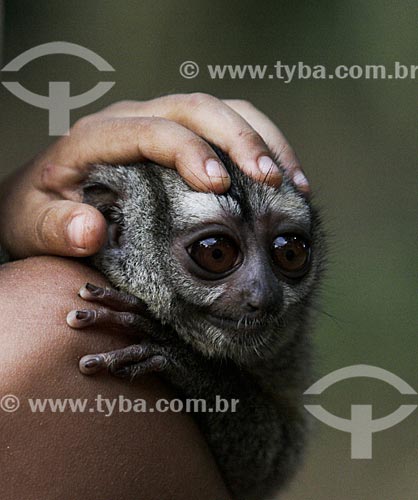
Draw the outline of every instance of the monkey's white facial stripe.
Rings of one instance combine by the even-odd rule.
[[[241,218],[242,211],[237,201],[229,197],[220,197],[213,194],[186,191],[181,194],[185,195],[175,201],[178,215],[176,224],[179,229],[185,229],[193,226],[222,220],[226,216]],[[268,214],[282,218],[286,218],[289,222],[293,222],[307,228],[311,226],[311,218],[309,209],[304,201],[292,193],[284,193],[278,197],[276,192],[272,195],[264,198],[263,202],[254,208],[254,217],[261,217]]]
[[[181,221],[182,228],[188,227],[211,221],[220,221],[226,214],[232,216],[240,217],[241,211],[238,205],[235,201],[217,196],[213,194],[193,192],[183,192],[184,196],[178,199],[176,205],[176,210],[179,216],[177,221]]]
[[[293,193],[286,193],[281,196],[274,195],[267,198],[260,208],[260,212],[268,213],[282,217],[284,217],[289,220],[306,227],[310,227],[311,223],[311,217],[309,209],[305,202],[298,197],[295,197]]]

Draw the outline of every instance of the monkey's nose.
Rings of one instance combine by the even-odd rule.
[[[252,286],[243,291],[241,297],[242,301],[241,306],[244,312],[252,316],[262,315],[271,310],[273,306],[273,299],[274,295],[273,290],[261,282],[254,282]]]
[[[263,313],[266,307],[266,299],[261,291],[262,290],[254,289],[249,291],[244,295],[242,303],[242,307],[245,312],[253,316]]]
[[[255,299],[251,298],[253,299],[247,299],[247,300],[244,304],[245,309],[250,313],[255,313],[259,311],[261,307],[261,303],[259,300]]]

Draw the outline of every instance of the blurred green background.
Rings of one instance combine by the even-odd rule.
[[[365,363],[391,370],[417,389],[418,383],[417,363],[418,353],[415,286],[416,212],[416,103],[413,93],[414,80],[375,80],[357,79],[333,80],[295,79],[288,84],[276,79],[212,80],[205,69],[206,64],[296,64],[325,65],[330,71],[337,65],[384,64],[390,73],[396,60],[407,65],[416,64],[416,6],[415,2],[371,1],[271,1],[263,2],[175,1],[25,1],[5,1],[2,66],[28,48],[58,40],[81,44],[100,54],[117,70],[104,76],[86,62],[70,56],[48,56],[32,62],[19,72],[18,81],[34,92],[47,94],[49,80],[70,81],[73,95],[86,91],[101,80],[116,80],[114,88],[100,100],[71,114],[72,121],[119,99],[149,99],[166,93],[204,91],[220,97],[249,99],[280,126],[298,152],[324,214],[325,223],[330,236],[331,257],[316,337],[317,377],[347,365]],[[410,500],[418,498],[418,412],[397,426],[373,436],[373,460],[350,460],[350,436],[317,422],[304,468],[281,498],[289,500],[367,499]],[[47,111],[23,103],[0,86],[0,178],[15,169],[49,143]],[[373,404],[374,418],[383,416],[412,401],[381,381],[359,379],[338,383],[320,397],[321,404],[334,414],[349,418],[351,404]],[[178,66],[187,59],[199,63],[201,71],[196,79],[183,79]],[[0,74],[2,81],[11,80],[10,75]]]

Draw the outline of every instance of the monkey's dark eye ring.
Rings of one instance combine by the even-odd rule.
[[[195,242],[187,249],[189,254],[196,264],[204,270],[216,274],[223,274],[233,269],[239,260],[240,252],[236,243],[231,239],[224,236],[213,236]]]
[[[311,250],[309,242],[299,235],[291,234],[284,234],[278,236],[273,243],[273,258],[283,274],[291,278],[297,278],[303,276],[308,270],[311,257]]]

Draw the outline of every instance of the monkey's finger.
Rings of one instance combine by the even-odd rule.
[[[133,117],[123,118],[104,117],[100,118],[81,119],[71,130],[69,136],[63,137],[48,150],[41,161],[42,165],[37,187],[42,190],[49,190],[67,197],[70,186],[77,186],[87,176],[90,164],[105,163],[127,163],[147,159],[164,166],[177,169],[188,184],[196,190],[222,192],[229,188],[230,182],[229,176],[216,154],[207,142],[183,126],[163,118],[151,117]]]
[[[122,117],[137,116],[160,116],[183,125],[208,141],[218,146],[229,155],[234,162],[238,164],[243,171],[257,180],[265,181],[278,187],[282,181],[281,173],[275,164],[267,145],[263,139],[243,116],[221,100],[204,93],[170,95],[144,102],[126,101],[112,105],[100,113],[106,116],[118,116]]]
[[[90,283],[86,283],[79,291],[79,296],[87,301],[96,303],[116,311],[129,312],[151,316],[144,301],[130,294],[125,293],[109,287],[99,287]]]
[[[272,151],[277,154],[278,159],[280,163],[301,191],[308,193],[310,192],[309,183],[303,172],[300,161],[295,152],[285,137],[276,125],[263,113],[250,103],[246,101],[233,99],[222,101],[238,113],[261,135]]]
[[[133,379],[145,374],[164,370],[167,364],[165,357],[160,355],[154,355],[140,362],[130,365],[123,367],[117,367],[112,365],[110,368],[111,373],[116,376],[122,378],[128,378]]]
[[[158,371],[163,369],[166,363],[164,356],[157,354],[145,343],[130,346],[117,350],[104,353],[83,356],[79,362],[79,368],[82,373],[86,375],[91,375],[107,369],[112,373],[118,376],[124,377],[129,376],[135,376],[152,371]]]
[[[95,355],[87,355],[82,357],[79,362],[79,368],[80,372],[86,375],[92,375],[97,373],[103,370],[108,366],[105,359],[104,354],[97,354]]]
[[[129,312],[112,311],[112,310],[104,308],[100,308],[98,309],[86,309],[70,311],[67,316],[67,324],[74,329],[82,329],[90,327],[103,325],[107,327],[117,327],[118,331],[124,334],[138,335],[145,331],[149,331],[151,326],[148,320],[139,315]]]

